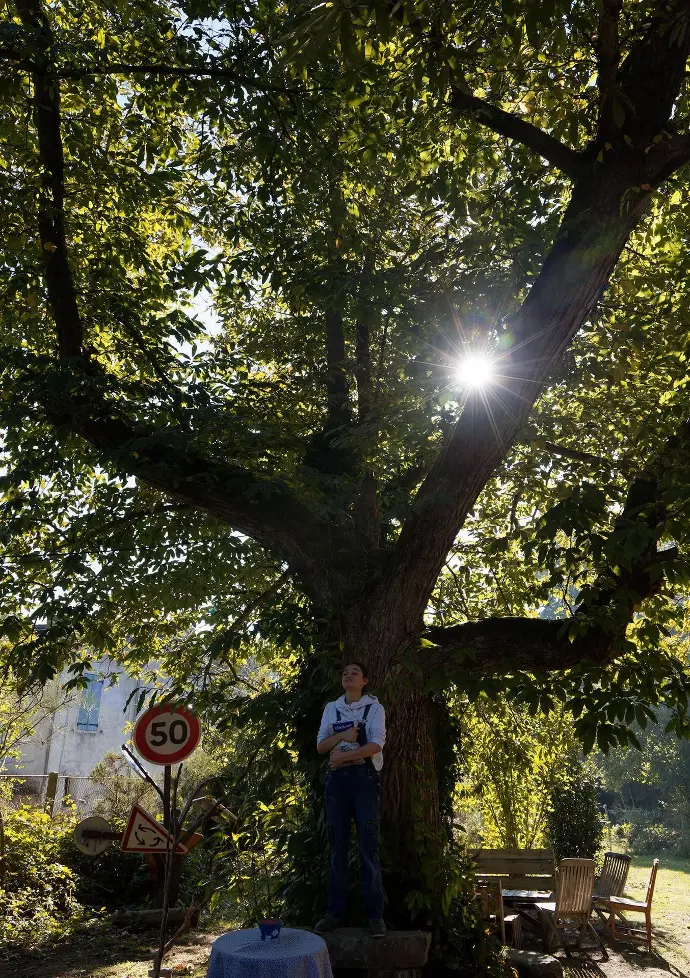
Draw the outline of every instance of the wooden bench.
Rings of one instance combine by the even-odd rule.
[[[470,853],[475,865],[477,875],[486,878],[500,878],[503,890],[553,891],[555,887],[555,859],[552,851],[543,849],[524,850],[512,849],[479,849]]]
[[[504,890],[546,891],[550,892],[555,889],[555,860],[553,852],[546,850],[482,849],[471,852],[480,889],[488,883],[498,886],[500,912],[502,920],[499,924],[502,940],[506,942],[505,924],[509,927],[512,947],[519,950],[522,945],[522,919],[517,901],[511,901],[511,905],[503,909]]]

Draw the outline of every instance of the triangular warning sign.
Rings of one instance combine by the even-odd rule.
[[[139,853],[154,852],[165,853],[172,844],[172,838],[169,832],[149,814],[139,806],[135,804],[132,809],[129,818],[128,823],[122,838],[121,851]],[[175,849],[175,853],[182,854],[187,853],[187,848],[179,842]]]

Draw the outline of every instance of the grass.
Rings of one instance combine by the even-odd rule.
[[[660,862],[652,906],[653,944],[664,958],[685,974],[690,968],[690,875],[690,859],[661,854],[659,858]],[[626,896],[636,899],[644,899],[654,856],[633,856],[625,892]],[[643,915],[631,915],[643,922]]]

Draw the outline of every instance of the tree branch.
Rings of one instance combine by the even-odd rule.
[[[179,396],[182,392],[170,379],[162,367],[154,351],[150,349],[140,330],[124,308],[119,308],[115,314],[117,319],[125,330],[130,336],[162,383],[168,388],[173,395]]]
[[[67,423],[91,444],[150,487],[190,504],[236,530],[248,535],[288,564],[301,579],[314,599],[320,604],[337,602],[342,588],[346,587],[345,574],[348,558],[354,552],[355,544],[343,528],[324,523],[282,483],[265,481],[242,467],[217,462],[200,454],[173,430],[148,429],[102,411],[109,405],[101,405],[99,414],[92,403],[85,407],[71,406]],[[335,548],[342,555],[337,567],[329,558]]]
[[[345,369],[346,354],[342,315],[339,309],[334,306],[329,306],[325,313],[327,372],[326,382],[328,411],[327,426],[329,430],[339,428],[350,422],[349,397],[347,375]]]
[[[191,508],[187,505],[172,504],[168,505],[163,503],[144,509],[131,511],[114,519],[103,522],[96,528],[81,533],[74,539],[70,539],[70,535],[74,533],[74,525],[69,526],[63,538],[64,546],[62,550],[50,550],[51,554],[57,555],[66,550],[73,552],[87,552],[95,544],[99,547],[108,547],[103,538],[107,537],[112,538],[113,533],[119,530],[131,530],[133,525],[142,518],[146,519],[162,515],[183,513]]]
[[[374,387],[372,373],[371,350],[371,328],[373,320],[373,309],[368,302],[360,311],[356,327],[355,376],[357,388],[357,409],[358,419],[364,443],[369,446],[377,444],[379,432],[378,418],[374,416]],[[369,549],[375,549],[380,545],[379,506],[377,482],[371,470],[364,472],[354,510],[355,526]],[[371,263],[367,262],[365,270],[371,275]]]
[[[349,395],[349,385],[345,366],[346,356],[342,312],[332,303],[325,309],[325,332],[326,374],[325,381],[327,414],[324,426],[311,437],[305,453],[305,464],[327,476],[356,476],[359,466],[357,454],[351,441],[347,436],[352,423]]]
[[[620,101],[625,115],[622,130],[630,136],[638,148],[644,151],[661,131],[670,127],[675,102],[685,78],[690,47],[690,6],[686,0],[673,0],[669,3],[657,4],[647,32],[630,50],[618,71],[618,85]]]
[[[367,470],[362,477],[358,496],[355,502],[353,516],[356,529],[366,546],[367,550],[374,550],[379,547],[381,539],[379,521],[379,505],[376,479],[372,471]]]
[[[583,170],[573,186],[571,198],[556,238],[538,276],[518,313],[507,324],[511,340],[511,351],[501,356],[501,382],[485,392],[470,392],[459,419],[415,497],[412,515],[405,523],[376,595],[373,614],[396,615],[415,610],[421,623],[426,602],[456,536],[495,469],[504,458],[542,390],[571,341],[597,305],[629,237],[647,211],[650,191],[685,161],[686,137],[660,139],[654,144],[648,135],[674,129],[670,116],[674,100],[684,82],[685,63],[690,49],[690,29],[673,36],[669,28],[690,21],[690,5],[675,0],[673,18],[655,19],[653,28],[632,48],[618,76],[626,99],[639,98],[640,130],[632,131],[630,152],[601,154],[594,143],[583,156]],[[654,57],[647,88],[646,56]],[[637,108],[632,102],[633,118],[637,119]]]
[[[302,90],[284,86],[267,85],[236,71],[232,67],[207,65],[193,66],[184,66],[152,63],[144,64],[120,64],[116,63],[100,68],[87,69],[75,68],[63,68],[56,71],[56,77],[63,79],[77,79],[96,76],[125,75],[145,75],[163,78],[172,77],[203,77],[232,80],[244,87],[264,92],[278,94],[303,94]]]
[[[45,273],[50,306],[58,337],[58,353],[61,360],[78,358],[87,370],[77,375],[79,393],[62,396],[46,407],[52,419],[69,427],[151,487],[197,507],[239,531],[249,535],[283,559],[299,575],[317,603],[332,603],[344,582],[340,571],[354,545],[346,531],[323,523],[308,506],[300,502],[286,485],[261,479],[243,467],[218,463],[205,457],[176,432],[154,431],[127,419],[96,389],[96,365],[90,363],[83,348],[83,327],[68,259],[64,215],[64,158],[60,127],[59,86],[48,56],[54,40],[40,0],[17,0],[17,9],[23,24],[36,36],[41,69],[34,76],[39,154],[44,174],[37,219],[45,258]],[[343,557],[336,568],[328,558],[335,547]]]
[[[372,309],[368,307],[361,310],[356,327],[356,355],[355,376],[357,387],[358,419],[360,424],[365,423],[373,408],[373,385],[370,340],[372,313]]]
[[[451,107],[456,114],[463,116],[469,115],[498,134],[517,141],[521,143],[551,164],[573,178],[577,178],[582,172],[581,160],[578,154],[554,137],[528,122],[485,101],[455,84],[451,98]]]
[[[201,684],[202,691],[206,690],[214,664],[217,660],[219,655],[228,650],[231,639],[239,634],[239,630],[249,623],[251,617],[267,599],[277,593],[291,576],[290,570],[282,572],[279,576],[269,587],[254,598],[222,633],[213,640],[206,650],[207,662],[205,667]],[[258,688],[249,681],[240,677],[232,663],[225,660],[223,667],[231,672],[236,685],[242,683],[255,692],[259,692]]]
[[[167,64],[154,62],[136,64],[114,63],[86,68],[67,65],[63,67],[47,66],[44,58],[26,58],[23,44],[18,43],[15,47],[7,45],[0,48],[0,61],[12,62],[14,67],[32,74],[64,80],[77,80],[95,77],[147,75],[163,79],[176,77],[225,79],[236,82],[240,86],[262,92],[277,94],[304,94],[304,90],[287,86],[269,85],[235,70],[232,66],[213,64],[204,64],[195,66]],[[29,2],[24,4],[29,12],[36,9],[35,3]],[[34,25],[29,21],[23,21],[24,26],[34,29]],[[45,25],[45,14],[39,14]]]
[[[615,133],[614,104],[617,96],[616,89],[617,71],[620,57],[619,52],[618,27],[622,6],[622,0],[602,0],[599,19],[598,42],[598,73],[599,103],[598,138],[599,142],[612,141]]]
[[[500,669],[530,672],[540,670],[546,671],[568,669],[594,654],[593,642],[571,642],[564,636],[567,626],[565,621],[539,618],[501,617],[470,621],[454,626],[430,628],[424,636],[436,645],[436,649],[425,649],[425,661],[429,658],[435,670],[451,671],[454,665],[465,671],[487,672]]]
[[[543,443],[547,452],[551,454],[577,461],[589,462],[601,465],[612,465],[607,459],[592,453],[576,450],[547,441]]]
[[[650,467],[631,482],[622,512],[616,520],[605,547],[608,561],[593,583],[580,591],[578,609],[570,621],[535,618],[505,617],[466,622],[456,626],[428,629],[427,636],[438,648],[438,653],[430,653],[436,667],[448,669],[452,664],[479,671],[498,669],[533,671],[565,670],[583,662],[607,664],[626,649],[626,631],[641,603],[661,589],[666,568],[678,555],[677,548],[657,549],[668,514],[664,496],[669,484],[669,472],[678,470],[680,454],[690,451],[690,423],[686,423],[677,434],[668,439],[663,451]]]
[[[36,67],[32,77],[34,88],[34,117],[38,133],[40,158],[43,169],[39,202],[38,225],[50,305],[57,328],[58,353],[61,358],[81,358],[83,351],[83,328],[67,254],[64,214],[64,158],[60,128],[60,108],[59,93],[56,83],[49,76],[50,65],[49,54],[52,41],[52,32],[38,0],[17,0],[17,10],[23,25],[31,34],[37,46]]]
[[[627,238],[643,212],[644,200],[637,196],[637,207],[621,212],[620,202],[630,176],[611,173],[576,184],[559,236],[525,302],[508,327],[515,340],[510,353],[501,359],[500,387],[468,394],[461,416],[418,491],[413,504],[413,514],[403,525],[380,595],[388,602],[394,594],[419,608],[419,617],[457,534],[498,463],[506,456],[542,389],[571,340],[595,306],[611,274]]]
[[[690,132],[688,132],[690,120],[682,120],[684,131],[672,134],[667,138],[662,140],[651,148],[647,154],[650,161],[655,167],[656,172],[652,180],[652,186],[657,187],[672,175],[682,166],[690,162]]]

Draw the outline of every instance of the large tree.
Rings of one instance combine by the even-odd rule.
[[[684,566],[690,425],[685,401],[687,172],[690,150],[687,97],[690,9],[684,0],[332,4],[288,6],[145,0],[138,4],[16,0],[16,13],[0,25],[3,387],[6,463],[3,610],[16,672],[46,677],[72,660],[78,673],[87,646],[150,658],[176,632],[176,662],[192,674],[203,645],[196,624],[213,609],[222,629],[209,654],[221,658],[263,602],[312,622],[303,647],[367,661],[390,720],[383,812],[404,861],[442,836],[436,744],[444,688],[510,685],[528,698],[569,698],[587,738],[625,739],[624,721],[660,695],[674,705],[678,732],[688,726],[682,675],[657,643]],[[479,351],[493,359],[495,377],[482,387],[457,378],[458,364]],[[536,615],[556,587],[563,592],[566,620]],[[38,638],[26,630],[38,618],[51,624]]]

